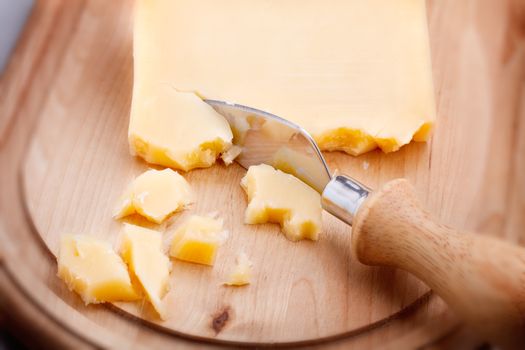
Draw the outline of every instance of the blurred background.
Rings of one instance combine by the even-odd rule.
[[[10,59],[11,55],[24,28],[28,18],[34,5],[33,0],[0,0],[0,82],[2,79],[4,71]],[[23,349],[26,347],[16,338],[21,335],[15,336],[13,334],[15,331],[14,326],[8,327],[9,320],[4,317],[0,314],[0,350],[15,349]],[[4,108],[6,104],[2,103],[0,108]],[[5,92],[4,88],[1,92]],[[1,101],[5,101],[5,97]]]

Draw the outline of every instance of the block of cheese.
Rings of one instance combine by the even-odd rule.
[[[321,216],[322,212],[320,194],[295,177],[265,164],[251,166],[241,181],[241,185],[247,195],[249,202],[245,212],[245,224],[260,224],[270,222],[279,223],[286,237],[293,241],[304,239],[317,240],[322,227]]]
[[[166,319],[167,315],[167,311],[163,299],[169,289],[169,277],[170,267],[169,258],[162,252],[162,238],[160,232],[129,224],[124,224],[121,240],[120,254],[128,265],[131,272],[139,283],[144,292],[156,311],[162,319]]]
[[[226,285],[235,286],[241,286],[249,284],[252,274],[252,268],[253,264],[245,253],[241,252],[236,259],[236,263],[233,269],[230,274],[228,279],[225,283]]]
[[[224,118],[192,92],[182,92],[159,80],[152,83],[148,78],[147,67],[142,66],[135,69],[135,77],[132,106],[128,134],[131,153],[140,156],[150,163],[162,165],[186,171],[196,168],[208,167],[212,165],[220,154],[226,151],[231,147],[232,135],[229,125]],[[137,42],[135,52],[140,51],[141,45]],[[146,63],[136,59],[136,66]]]
[[[192,202],[192,196],[190,186],[186,180],[178,173],[170,169],[158,170],[150,169],[137,177],[129,186],[120,201],[119,208],[114,217],[119,218],[136,213],[138,213],[154,223],[160,224],[170,215],[181,210],[186,206]]]
[[[133,115],[149,101],[153,106],[158,83],[164,83],[183,91],[192,91],[205,98],[226,100],[265,110],[295,122],[310,132],[323,150],[342,150],[355,155],[380,147],[385,152],[394,151],[413,140],[426,141],[435,119],[435,109],[425,0],[338,0],[327,3],[323,0],[248,1],[244,0],[217,1],[213,0],[138,0],[136,4],[134,31],[135,86]]]
[[[193,215],[178,228],[175,233],[171,244],[170,255],[175,258],[180,260],[207,265],[213,265],[219,246],[226,240],[228,233],[223,228],[223,220],[211,217]]]
[[[78,293],[86,304],[93,303],[137,300],[139,296],[132,286],[126,265],[113,249],[110,244],[87,235],[65,235],[61,238],[60,249],[58,256],[58,276],[68,285],[69,289]]]

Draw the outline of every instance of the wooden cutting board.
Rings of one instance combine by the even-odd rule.
[[[230,240],[222,247],[213,268],[174,261],[167,301],[171,315],[166,322],[159,321],[147,303],[119,303],[112,307],[86,306],[57,279],[55,258],[61,233],[90,234],[114,242],[122,224],[110,217],[126,184],[149,166],[129,155],[126,136],[132,84],[131,1],[51,1],[38,3],[28,33],[2,81],[2,107],[0,111],[1,181],[0,234],[6,244],[0,251],[10,281],[24,291],[26,301],[40,306],[40,312],[58,320],[64,332],[71,331],[95,344],[106,346],[134,341],[149,346],[183,341],[179,337],[231,344],[324,343],[338,339],[339,344],[357,344],[354,335],[367,335],[370,344],[380,344],[377,327],[386,324],[393,324],[429,301],[428,287],[400,270],[361,266],[350,253],[350,228],[328,215],[324,215],[324,231],[319,242],[288,242],[275,225],[246,226],[242,222],[246,199],[238,184],[245,171],[238,166],[217,166],[184,174],[197,194],[196,203],[187,211],[172,218],[162,229],[168,233],[189,215],[218,212],[230,232]],[[407,177],[416,187],[422,201],[441,220],[456,227],[478,230],[525,242],[523,232],[525,204],[525,120],[523,20],[519,1],[449,1],[429,1],[429,16],[439,122],[431,142],[406,146],[399,152],[386,155],[377,151],[356,158],[340,153],[326,154],[331,168],[351,175],[373,188],[395,177]],[[254,262],[254,281],[248,287],[234,288],[221,286],[238,251],[244,250]],[[390,340],[408,346],[431,340],[430,332],[407,338],[402,326],[394,326]],[[429,320],[437,319],[443,308],[435,305],[425,312]],[[104,341],[96,342],[96,334],[104,334]],[[450,328],[441,324],[441,334]]]

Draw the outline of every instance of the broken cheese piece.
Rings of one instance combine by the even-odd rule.
[[[243,0],[218,1],[214,0],[138,0],[136,4],[134,27],[134,58],[135,66],[134,116],[146,101],[156,95],[153,91],[160,82],[185,91],[194,91],[204,98],[230,101],[264,110],[295,122],[311,133],[323,150],[340,150],[357,155],[379,147],[386,152],[394,151],[413,140],[426,142],[435,119],[435,106],[425,0],[345,0],[330,2],[329,7],[324,0],[249,1]]]
[[[321,226],[321,216],[322,212],[320,195],[316,191],[295,177],[265,164],[251,166],[241,181],[241,185],[248,197],[249,202],[245,212],[245,224],[260,224],[268,222],[280,223],[284,233],[288,239],[295,241],[306,238],[317,241]]]
[[[171,244],[170,255],[175,258],[185,261],[207,265],[213,265],[218,248],[227,238],[227,232],[223,228],[223,220],[210,217],[193,215],[177,229],[175,233]]]
[[[215,163],[217,157],[231,147],[232,133],[228,124],[224,118],[192,92],[181,92],[159,81],[150,85],[147,79],[140,78],[142,70],[136,67],[135,71],[138,76],[134,83],[132,107],[128,134],[131,153],[140,156],[148,162],[187,171],[196,168],[208,167]]]
[[[221,155],[221,158],[225,164],[225,165],[229,165],[233,163],[233,162],[242,152],[242,148],[234,144],[231,148]]]
[[[169,290],[169,279],[170,265],[168,257],[162,252],[162,238],[160,232],[129,224],[124,224],[121,240],[120,254],[124,260],[128,265],[131,272],[136,278],[140,284],[147,298],[151,303],[156,311],[163,320],[167,318],[167,312],[165,304],[162,300]]]
[[[148,220],[158,224],[162,223],[168,216],[182,209],[187,205],[191,203],[192,198],[190,186],[186,180],[178,173],[170,169],[159,170],[151,169],[138,176],[129,186],[121,200],[121,205],[115,217],[120,218],[137,212]]]
[[[87,235],[66,235],[61,238],[60,250],[58,256],[58,276],[68,285],[69,289],[78,293],[86,304],[93,303],[136,300],[140,297],[134,290],[125,264],[108,243]]]
[[[236,263],[228,279],[224,284],[231,286],[241,286],[249,284],[252,274],[252,268],[253,264],[252,263],[244,252],[241,252],[236,259]]]
[[[311,154],[305,153],[303,149],[298,151],[283,145],[274,154],[269,164],[273,166],[274,168],[296,177],[311,187],[318,188],[326,182],[326,169],[319,159],[316,154]]]

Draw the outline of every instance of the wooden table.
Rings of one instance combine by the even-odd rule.
[[[525,6],[521,0],[430,0],[429,17],[438,113],[436,137],[441,144],[440,152],[431,152],[436,146],[434,139],[428,146],[429,157],[428,166],[440,167],[439,192],[429,188],[423,201],[444,222],[454,226],[497,235],[525,245],[525,69]],[[0,305],[8,325],[22,334],[25,340],[35,345],[46,343],[59,347],[108,347],[125,344],[131,331],[134,346],[171,347],[175,344],[198,348],[204,344],[137,324],[109,309],[104,311],[104,327],[93,322],[97,315],[75,316],[71,306],[57,298],[63,285],[55,276],[54,261],[31,225],[21,188],[22,175],[20,170],[35,124],[46,122],[41,112],[53,97],[52,93],[80,30],[85,30],[96,15],[93,10],[104,0],[42,0],[37,2],[27,27],[6,71],[0,79],[0,185],[0,272]],[[463,326],[437,296],[429,295],[412,308],[381,325],[358,335],[339,338],[323,345],[334,348],[357,349],[374,347],[409,348],[425,345],[432,347],[472,347],[480,342]],[[464,147],[443,149],[444,137],[465,139]],[[460,202],[475,203],[467,206]]]

